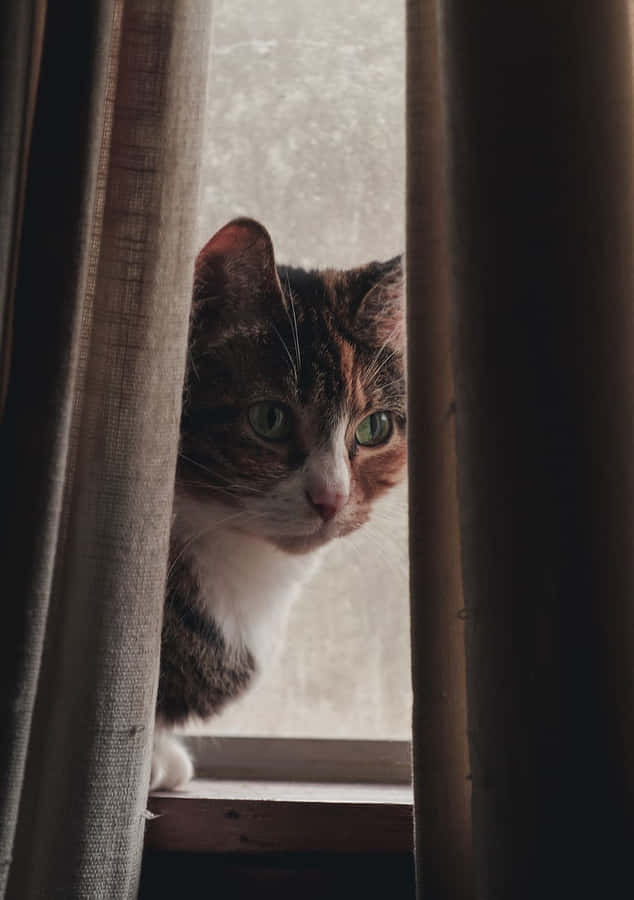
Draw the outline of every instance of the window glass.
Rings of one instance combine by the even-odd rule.
[[[261,221],[271,233],[279,262],[308,267],[344,267],[390,258],[404,249],[404,6],[391,0],[227,0],[215,4],[215,43],[211,72],[199,226],[200,245],[218,228],[236,215],[249,215]],[[331,546],[321,570],[292,611],[280,653],[246,696],[203,729],[213,734],[322,737],[410,739],[410,695],[406,489],[404,485],[377,506],[373,520],[359,532]]]

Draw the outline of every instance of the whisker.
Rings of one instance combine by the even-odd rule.
[[[363,531],[363,536],[359,535],[359,542],[363,541],[367,542],[366,553],[367,558],[367,550],[371,548],[373,555],[375,554],[393,571],[402,571],[402,561],[399,556],[400,552],[406,550],[402,543],[396,540],[386,540],[386,536],[385,532],[378,534],[370,528]],[[406,571],[408,571],[407,562],[405,562]]]
[[[234,499],[239,498],[240,494],[236,491],[219,485],[214,485],[204,482],[179,481],[179,484],[194,487],[202,491],[207,491],[214,494],[219,493],[230,497]]]
[[[368,379],[368,385],[373,384],[376,380],[377,377],[380,372],[385,366],[396,354],[398,350],[393,350],[375,369],[372,374]]]
[[[286,342],[274,323],[272,323],[272,327],[279,339],[283,346],[292,368],[294,373],[295,379],[297,382],[299,381],[298,372],[294,361],[289,350],[288,346]]]
[[[186,550],[196,541],[205,536],[214,532],[227,523],[241,519],[247,522],[267,516],[266,512],[253,513],[245,511],[240,511],[213,523],[209,526],[187,539],[172,562],[168,570],[167,579],[171,576],[175,566],[182,557]]]
[[[192,370],[195,376],[197,381],[200,381],[200,376],[194,360],[193,355],[190,350],[189,355],[189,363]]]
[[[196,466],[207,473],[215,479],[219,478],[228,483],[229,479],[217,472],[216,472],[203,464],[187,456],[181,452],[177,455],[182,459]],[[240,489],[250,490],[257,493],[264,493],[264,491],[255,487],[247,485],[240,485]],[[235,485],[229,485],[229,487],[233,487]]]
[[[211,491],[220,491],[234,497],[237,496],[244,491],[248,491],[252,493],[264,494],[264,491],[253,486],[247,485],[230,484],[226,485],[219,485],[208,482],[198,481],[193,481],[185,479],[179,479],[178,483],[182,485],[197,487]]]
[[[398,378],[387,384],[382,385],[382,390],[386,390],[404,381],[405,380],[405,376],[403,375]]]
[[[397,324],[388,335],[387,337],[369,364],[366,376],[370,381],[373,380],[375,373],[373,370],[383,351],[397,332],[400,326]]]
[[[302,368],[302,363],[300,346],[298,328],[295,308],[292,289],[290,285],[290,281],[287,272],[286,277],[288,295],[293,316],[291,326],[295,344],[298,370],[300,373]]]
[[[177,455],[182,459],[191,464],[196,466],[204,471],[208,472],[209,474],[214,475],[215,473],[209,468],[203,464],[187,456],[181,452]]]
[[[196,541],[202,537],[215,531],[222,525],[239,518],[245,515],[244,510],[224,518],[218,522],[216,522],[187,539],[174,559],[171,563],[167,573],[167,579],[168,581],[176,565],[188,548]]]
[[[346,537],[346,545],[350,547],[356,554],[356,558],[348,561],[354,565],[358,572],[362,573],[364,570],[367,563],[367,553],[363,555],[363,548],[359,546],[360,541],[356,533],[352,533]]]

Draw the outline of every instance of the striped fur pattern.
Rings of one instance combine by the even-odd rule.
[[[308,271],[276,265],[270,236],[258,222],[238,218],[214,235],[198,256],[195,275],[188,365],[184,398],[157,712],[161,751],[165,755],[165,730],[194,716],[205,719],[243,691],[271,653],[291,602],[318,561],[323,545],[360,527],[370,517],[373,501],[403,478],[406,458],[406,405],[401,257],[349,270]],[[249,411],[260,403],[273,403],[284,411],[289,426],[283,440],[268,440],[255,431]],[[389,418],[389,436],[377,446],[363,446],[355,436],[360,423],[371,413],[383,413]],[[153,786],[176,787],[173,783],[153,770]]]

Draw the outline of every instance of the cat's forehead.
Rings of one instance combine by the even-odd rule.
[[[392,342],[384,340],[379,331],[368,327],[360,334],[351,326],[348,298],[349,291],[348,276],[346,272],[327,271],[323,273],[315,273],[315,288],[309,294],[300,315],[298,330],[301,345],[308,347],[311,366],[310,370],[304,372],[304,396],[310,403],[319,403],[330,408],[333,414],[333,421],[346,413],[359,414],[384,404],[400,412],[404,404],[405,391],[402,350]]]
[[[313,412],[312,417],[324,433],[336,427],[341,420],[383,405],[399,412],[404,403],[403,356],[370,324],[360,333],[353,328],[351,274],[334,270],[310,271],[279,267],[281,292],[257,304],[257,313],[245,319],[238,308],[232,316],[225,304],[223,326],[206,329],[196,355],[196,365],[200,378],[194,380],[204,390],[221,393],[228,401],[233,394],[237,402],[246,403],[272,397]]]

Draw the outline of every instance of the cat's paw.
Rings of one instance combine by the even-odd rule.
[[[150,790],[179,790],[185,788],[192,778],[194,773],[192,760],[184,747],[177,738],[169,734],[158,732],[154,738],[150,783]]]

